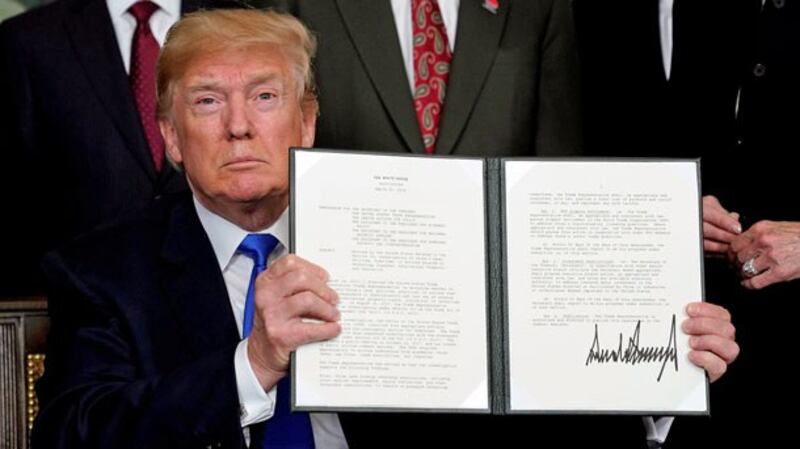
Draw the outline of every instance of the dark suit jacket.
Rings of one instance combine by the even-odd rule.
[[[240,340],[219,266],[187,193],[175,199],[160,200],[144,217],[82,238],[45,258],[44,269],[48,279],[52,328],[49,336],[45,375],[37,387],[42,407],[31,438],[35,448],[217,447],[238,448],[243,445],[233,359],[235,348]]]
[[[611,1],[573,0],[581,62],[584,102],[585,141],[587,153],[594,156],[657,157],[702,157],[704,191],[717,192],[730,176],[726,165],[735,125],[735,104],[738,87],[737,78],[747,3],[753,0],[675,0],[673,12],[673,50],[669,82],[663,68],[659,29],[659,0],[617,0]]]
[[[577,59],[574,50],[574,38],[569,0],[503,0],[496,15],[482,8],[482,0],[463,0],[460,4],[456,41],[435,154],[498,156],[564,155],[577,153],[581,143],[577,83]],[[318,34],[319,47],[315,65],[321,108],[315,146],[375,151],[424,152],[389,1],[359,0],[316,0],[291,2],[289,8]]]
[[[611,2],[574,0],[585,87],[587,151],[596,155],[703,157],[704,192],[718,196],[725,207],[741,214],[744,228],[761,219],[800,220],[800,209],[797,205],[797,166],[793,158],[799,147],[800,61],[800,7],[795,1],[767,0],[762,10],[762,0],[675,0],[672,75],[668,83],[661,67],[657,0],[618,0]],[[763,446],[791,444],[791,434],[786,431],[796,425],[793,414],[771,412],[797,402],[800,391],[795,381],[781,372],[782,359],[793,352],[797,339],[795,332],[800,284],[797,280],[758,291],[746,291],[739,286],[738,274],[722,259],[706,258],[705,284],[708,300],[721,303],[731,311],[742,353],[722,379],[711,386],[711,418],[679,418],[673,425],[666,447],[687,448],[730,447],[755,437]],[[767,68],[758,76],[755,71],[757,63]],[[737,116],[735,107],[741,86],[741,98]]]
[[[0,226],[0,240],[5,251],[3,260],[15,262],[3,272],[15,274],[2,279],[0,292],[28,293],[40,287],[35,274],[41,255],[59,243],[103,224],[124,219],[143,209],[157,196],[186,189],[185,179],[166,164],[161,173],[156,174],[133,98],[105,0],[61,0],[10,19],[0,25],[0,84],[6,88],[6,101],[0,122],[5,170],[1,184],[7,216]],[[183,1],[183,11],[195,9],[203,2],[198,0]]]
[[[740,51],[739,80],[742,86],[735,138],[728,150],[731,161],[730,176],[721,200],[724,205],[743,214],[745,226],[764,219],[778,221],[787,220],[800,222],[800,206],[797,201],[798,183],[798,165],[795,157],[800,149],[800,81],[800,4],[796,2],[767,0],[762,10],[760,2],[754,0],[747,18],[744,46]],[[766,446],[792,445],[793,435],[785,430],[794,428],[797,424],[793,413],[784,413],[777,411],[800,402],[800,388],[794,375],[781,369],[796,351],[798,339],[796,318],[800,313],[800,280],[795,279],[757,291],[739,291],[734,293],[732,306],[737,327],[737,337],[742,348],[740,359],[731,368],[731,377],[725,381],[729,397],[721,411],[728,422],[727,436],[733,441],[755,436]],[[795,259],[800,251],[795,244],[789,251]]]

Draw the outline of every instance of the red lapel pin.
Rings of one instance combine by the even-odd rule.
[[[497,12],[499,8],[499,0],[484,0],[482,7],[493,14],[497,14]]]

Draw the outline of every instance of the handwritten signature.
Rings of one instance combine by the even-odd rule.
[[[659,383],[667,363],[673,362],[676,373],[679,369],[677,351],[676,318],[673,313],[667,346],[662,346],[640,347],[639,342],[641,321],[638,321],[632,336],[628,338],[627,346],[623,349],[623,334],[619,333],[619,342],[616,349],[601,349],[598,332],[598,326],[596,323],[594,337],[585,364],[587,366],[592,363],[618,363],[634,365],[638,363],[654,363],[661,362],[661,367],[657,379]]]

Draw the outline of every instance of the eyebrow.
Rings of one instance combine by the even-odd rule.
[[[282,88],[284,84],[283,81],[279,75],[275,73],[271,73],[258,76],[246,84],[246,89],[250,90],[256,86],[263,84],[272,82],[277,81]]]
[[[209,77],[199,77],[198,82],[187,89],[189,94],[206,91],[211,91],[218,92],[224,90],[221,83]],[[275,73],[267,73],[269,74],[258,75],[244,86],[247,91],[259,85],[276,81],[283,87],[284,84],[279,74]]]

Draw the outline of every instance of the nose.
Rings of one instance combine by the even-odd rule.
[[[227,131],[229,140],[244,140],[252,138],[252,126],[247,109],[245,99],[237,96],[230,99],[227,114]]]

